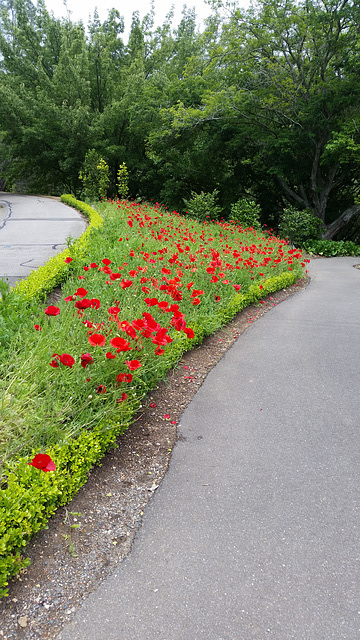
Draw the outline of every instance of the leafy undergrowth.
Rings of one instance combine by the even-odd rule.
[[[147,394],[186,351],[225,324],[241,309],[271,292],[290,285],[302,275],[306,266],[300,251],[291,249],[284,240],[227,223],[200,224],[155,205],[115,201],[98,206],[105,223],[88,235],[86,263],[74,244],[64,258],[71,272],[63,286],[63,296],[58,306],[50,305],[39,311],[36,317],[19,315],[19,332],[4,346],[0,362],[0,457],[2,461],[2,502],[0,506],[0,594],[5,595],[8,576],[13,575],[26,563],[20,553],[32,533],[40,529],[59,505],[66,504],[85,481],[89,470],[127,427]]]
[[[343,256],[360,256],[360,246],[353,242],[340,240],[341,241],[325,240],[308,240],[302,244],[303,250],[309,253],[328,257]]]

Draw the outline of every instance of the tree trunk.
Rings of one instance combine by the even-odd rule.
[[[333,239],[342,228],[355,216],[360,214],[360,204],[357,204],[350,207],[343,212],[335,221],[328,225],[324,234],[323,233],[323,238],[327,240]]]

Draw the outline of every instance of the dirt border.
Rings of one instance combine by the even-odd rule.
[[[167,470],[173,448],[178,438],[176,423],[210,371],[248,326],[275,306],[306,287],[311,279],[307,276],[291,287],[279,291],[240,312],[227,326],[205,339],[202,345],[185,354],[176,367],[150,396],[128,432],[117,439],[119,444],[104,457],[101,467],[92,469],[87,483],[67,507],[59,509],[48,524],[48,528],[38,533],[25,550],[32,563],[28,570],[11,582],[8,598],[0,600],[1,627],[0,638],[7,640],[53,640],[83,602],[129,553],[136,533],[141,524],[144,508],[159,485]]]

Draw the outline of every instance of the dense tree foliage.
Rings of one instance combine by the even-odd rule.
[[[217,0],[202,32],[198,31],[195,12],[184,8],[181,24],[173,28],[171,11],[161,27],[154,27],[154,10],[142,19],[134,12],[128,42],[123,41],[124,23],[118,11],[112,9],[103,24],[96,13],[87,28],[68,19],[58,20],[47,12],[43,0],[0,0],[0,177],[8,188],[59,193],[65,189],[81,196],[82,184],[79,177],[87,152],[93,148],[109,167],[110,195],[115,195],[118,169],[125,161],[129,174],[129,190],[132,197],[154,198],[181,210],[192,192],[219,193],[218,200],[224,215],[230,215],[231,205],[244,197],[260,204],[263,222],[276,223],[282,210],[288,206],[309,210],[325,224],[327,237],[335,236],[345,224],[353,223],[360,211],[360,80],[360,10],[356,0],[261,0],[245,11]]]

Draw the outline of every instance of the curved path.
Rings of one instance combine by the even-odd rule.
[[[0,278],[5,278],[13,287],[16,281],[26,277],[35,269],[42,265],[50,258],[64,249],[68,237],[78,238],[86,229],[87,223],[80,213],[55,199],[43,197],[0,192]]]
[[[360,378],[360,270],[352,268],[360,259],[338,258],[312,261],[309,288],[273,309],[252,325],[214,368],[182,416],[179,430],[181,437],[173,453],[168,473],[147,509],[131,554],[81,607],[72,620],[58,636],[57,640],[258,640],[358,640],[360,636],[360,420],[359,416]]]

